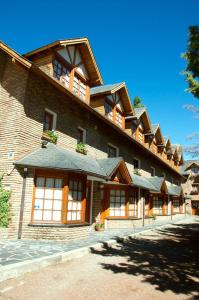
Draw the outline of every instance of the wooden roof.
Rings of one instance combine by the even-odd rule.
[[[25,54],[23,56],[29,59],[30,60],[39,55],[40,55],[46,51],[60,49],[60,47],[70,46],[75,45],[77,46],[83,59],[86,68],[90,76],[90,81],[91,85],[95,86],[98,85],[103,84],[103,80],[98,67],[93,53],[89,42],[88,38],[78,38],[74,39],[71,39],[59,40],[49,44],[36,49]]]

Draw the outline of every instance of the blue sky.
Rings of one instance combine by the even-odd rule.
[[[19,52],[23,53],[58,39],[88,36],[105,83],[113,83],[125,80],[132,100],[136,94],[141,97],[148,109],[153,123],[160,123],[164,135],[169,135],[173,143],[190,144],[186,138],[190,133],[195,132],[199,129],[199,121],[193,118],[193,114],[183,108],[184,104],[198,105],[197,100],[191,95],[185,92],[187,86],[184,77],[179,74],[185,67],[185,63],[179,55],[186,50],[188,34],[188,26],[199,24],[199,0],[129,0],[72,1],[49,1],[14,1],[2,1],[1,6],[0,31],[0,39]]]

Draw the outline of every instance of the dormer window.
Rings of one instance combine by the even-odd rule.
[[[61,81],[62,83],[68,87],[69,87],[70,77],[70,73],[68,69],[67,71],[67,68],[56,59],[54,59],[53,62],[53,75],[55,79],[56,77],[56,79]]]
[[[110,103],[109,101],[105,101],[104,108],[105,106],[105,113],[107,117],[120,127],[123,128],[123,117],[122,113],[119,109],[114,103]]]
[[[80,98],[85,99],[86,97],[86,85],[82,82],[81,78],[80,80],[77,76],[74,76],[73,87],[73,92],[79,96]]]

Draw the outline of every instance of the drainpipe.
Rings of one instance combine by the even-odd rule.
[[[145,196],[143,196],[142,199],[142,225],[144,228],[145,224]]]
[[[89,222],[90,220],[90,225],[92,225],[92,220],[93,212],[92,214],[93,210],[92,212],[93,208],[93,182],[95,181],[91,180],[91,189],[90,194],[91,192],[90,199],[90,218]]]
[[[138,213],[137,217],[140,218],[141,216],[141,202],[140,191],[140,187],[138,187]]]
[[[23,171],[23,175],[22,192],[21,196],[20,213],[19,217],[18,234],[18,239],[21,239],[22,235],[22,228],[23,222],[24,208],[25,198],[26,184],[26,180],[28,172],[28,169],[26,168],[25,167]]]

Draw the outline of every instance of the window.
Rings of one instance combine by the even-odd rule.
[[[86,144],[86,130],[80,127],[78,127],[78,136],[77,143],[81,143]]]
[[[54,130],[56,129],[56,126],[57,114],[48,109],[45,109],[44,116],[44,120],[43,131]]]
[[[51,222],[49,221],[60,222],[61,220],[62,203],[63,193],[63,179],[61,178],[41,177],[37,177],[36,180],[35,194],[34,209],[34,215],[33,217],[34,221],[40,221]]]
[[[135,169],[139,169],[140,167],[140,161],[139,160],[134,158],[133,161],[134,170]]]
[[[198,167],[192,167],[191,170],[192,172],[197,174],[198,172],[199,174],[199,170]]]
[[[110,190],[110,216],[113,217],[125,217],[126,213],[126,194],[125,190]]]
[[[111,104],[106,101],[105,102],[105,113],[108,118],[112,120],[113,120],[113,109],[111,105]]]
[[[137,217],[137,210],[138,196],[138,192],[136,191],[130,191],[129,194],[129,216],[132,217]]]
[[[153,213],[157,215],[162,215],[163,213],[162,209],[163,205],[163,200],[159,197],[153,197]]]
[[[123,117],[122,113],[117,107],[114,103],[110,103],[109,101],[105,101],[104,107],[105,109],[105,115],[116,124],[120,127],[123,128]]]
[[[118,155],[118,148],[113,146],[109,144],[108,147],[108,157],[117,157]]]
[[[74,76],[73,87],[73,92],[81,98],[84,99],[86,98],[86,85],[76,76]]]
[[[33,209],[32,220],[36,222],[51,223],[74,223],[81,222],[85,221],[86,216],[86,183],[83,178],[73,179],[69,178],[69,180],[67,183],[67,178],[61,177],[39,176],[35,180],[34,204]],[[64,189],[64,185],[68,187],[68,194],[66,189]]]
[[[154,177],[155,175],[155,168],[153,167],[151,167],[151,176]]]
[[[83,206],[82,202],[83,198],[83,184],[81,180],[70,180],[69,183],[68,205],[67,210],[67,221],[81,221],[82,219]]]
[[[122,128],[123,126],[123,118],[121,113],[117,110],[116,109],[116,113],[115,122],[118,126]]]
[[[179,213],[180,211],[180,204],[178,199],[174,199],[173,202],[173,213]]]
[[[69,70],[58,61],[59,60],[54,59],[53,62],[53,74],[54,78],[55,78],[60,81],[65,85],[68,87],[69,87],[70,78],[70,74]]]

